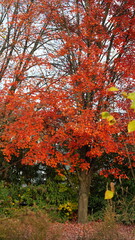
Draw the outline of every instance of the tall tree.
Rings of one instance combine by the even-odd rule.
[[[119,87],[124,91],[131,92],[135,85],[134,78],[134,49],[135,21],[134,0],[119,1],[105,0],[62,0],[53,1],[37,0],[26,3],[19,1],[11,1],[11,5],[9,5],[6,11],[7,15],[11,9],[10,21],[8,21],[8,30],[6,34],[7,41],[3,40],[4,47],[6,54],[3,61],[2,69],[3,73],[2,78],[4,83],[6,77],[7,81],[5,86],[2,90],[1,109],[2,118],[1,147],[8,160],[15,154],[18,156],[20,149],[24,151],[22,162],[26,164],[32,164],[36,162],[43,162],[52,167],[60,168],[64,166],[71,171],[76,171],[78,175],[80,187],[79,191],[78,222],[87,222],[88,199],[91,181],[94,172],[98,172],[107,169],[117,177],[122,174],[119,169],[114,167],[114,163],[125,164],[131,167],[134,163],[134,152],[132,148],[128,152],[125,143],[133,144],[132,137],[127,135],[125,125],[128,120],[128,115],[125,110],[127,106],[122,98],[116,94],[112,94],[112,87]],[[109,115],[107,120],[101,121],[101,112],[114,111],[113,117]],[[114,123],[120,116],[124,123]],[[131,155],[130,162],[125,160],[130,153]],[[41,58],[39,56],[41,52],[44,54]],[[133,118],[133,110],[130,117]],[[35,76],[31,75],[34,70]],[[47,67],[50,68],[48,72]]]

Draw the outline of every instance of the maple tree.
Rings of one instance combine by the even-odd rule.
[[[26,1],[0,1],[2,11],[1,24],[1,59],[1,116],[1,151],[9,162],[13,155],[18,156],[23,155],[22,164],[31,164],[42,162],[59,170],[62,166],[71,171],[75,171],[78,175],[80,187],[79,191],[78,222],[87,222],[88,200],[91,180],[95,172],[100,172],[105,175],[112,174],[116,177],[127,177],[115,167],[115,163],[124,164],[131,168],[134,164],[135,157],[133,148],[134,140],[134,132],[128,135],[126,126],[129,118],[133,119],[134,112],[127,113],[129,103],[117,94],[107,90],[113,87],[119,88],[124,92],[132,92],[135,85],[134,78],[134,55],[135,17],[133,0],[101,0],[52,0],[48,2],[44,0]],[[101,119],[101,112],[113,112],[113,118],[109,116],[108,121]]]

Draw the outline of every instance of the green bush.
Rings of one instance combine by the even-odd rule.
[[[45,184],[37,185],[31,184],[24,187],[19,185],[9,184],[1,180],[0,187],[0,215],[4,217],[5,216],[13,216],[14,212],[18,212],[19,209],[29,207],[32,211],[45,210],[49,214],[52,219],[56,221],[63,222],[67,220],[76,220],[77,210],[77,191],[71,188],[66,178],[56,175],[53,180],[49,178],[45,181]],[[115,206],[116,217],[117,221],[126,224],[135,224],[135,213],[134,211],[135,207],[134,186],[134,182],[130,180],[116,180],[115,188],[116,189],[114,197],[112,201]],[[108,180],[100,176],[96,176],[92,183],[90,196],[89,201],[89,215],[88,217],[89,221],[96,221],[103,220],[103,215],[105,207],[107,202],[104,198],[106,188],[106,184]]]
[[[103,209],[94,213],[89,214],[88,217],[88,221],[102,221],[103,219],[104,210]]]
[[[32,210],[36,211],[38,209],[44,209],[49,213],[51,217],[60,221],[62,220],[63,221],[64,214],[61,214],[61,212],[57,210],[60,205],[77,198],[75,193],[69,188],[69,186],[65,180],[63,183],[61,177],[57,177],[57,179],[53,181],[52,182],[49,178],[44,184],[36,186],[37,185],[31,185],[33,184],[24,187],[22,186],[11,184],[7,184],[3,182],[0,183],[0,212],[1,216],[12,216],[14,211],[18,211],[16,210],[23,207],[28,207]],[[65,215],[66,219],[66,221],[69,217]]]
[[[105,189],[106,191],[106,185],[108,181],[105,177],[101,176],[100,176],[97,174],[95,174],[92,180],[91,186],[90,188],[89,205],[88,210],[90,215],[95,215],[95,216],[103,210],[101,209],[104,209],[106,205],[106,203],[104,199]]]
[[[133,199],[129,201],[127,201],[129,200],[124,198],[122,199],[118,202],[118,206],[116,207],[117,219],[120,222],[126,224],[134,224],[135,222],[135,197],[133,197]]]
[[[115,208],[117,220],[118,221],[125,224],[135,224],[135,210],[134,212],[135,206],[135,190],[134,181],[130,180],[120,180],[120,182],[116,187],[116,191],[114,200],[115,202]]]

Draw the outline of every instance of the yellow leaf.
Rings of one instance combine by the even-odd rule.
[[[125,92],[121,92],[121,95],[125,98],[127,98],[128,94]]]
[[[128,132],[130,133],[134,131],[135,131],[135,120],[133,120],[129,122],[128,125]]]
[[[109,190],[106,190],[105,195],[105,199],[107,200],[108,199],[112,199],[114,195],[114,192]]]
[[[111,92],[115,91],[119,91],[119,89],[115,87],[111,87],[107,90],[109,91],[113,91]]]
[[[110,113],[108,112],[102,112],[101,115],[102,115],[102,119],[105,119],[110,116]]]
[[[130,108],[131,109],[135,109],[135,100],[133,101],[132,102]]]
[[[135,100],[135,92],[130,93],[128,94],[127,98],[131,100]]]
[[[109,125],[112,125],[116,123],[116,122],[115,118],[111,115],[107,117],[107,121],[109,122]]]

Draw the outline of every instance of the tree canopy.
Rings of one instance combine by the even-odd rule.
[[[90,181],[93,172],[98,171],[107,174],[106,170],[116,176],[126,177],[125,173],[121,172],[118,166],[123,164],[131,168],[135,167],[134,144],[134,132],[128,134],[126,125],[129,121],[134,119],[134,109],[129,110],[129,102],[118,94],[119,90],[130,93],[135,87],[134,75],[135,71],[134,50],[135,23],[134,0],[123,1],[105,0],[53,0],[49,1],[43,0],[28,1],[12,0],[10,1],[0,1],[1,7],[0,36],[1,46],[0,50],[1,56],[1,97],[0,105],[1,125],[1,150],[8,162],[14,156],[22,156],[22,164],[32,164],[41,162],[58,169],[65,167],[72,171],[77,171],[80,180],[80,191],[88,196]],[[113,112],[113,117],[108,115],[108,121],[100,119],[103,112]],[[107,90],[113,88],[114,92]]]

